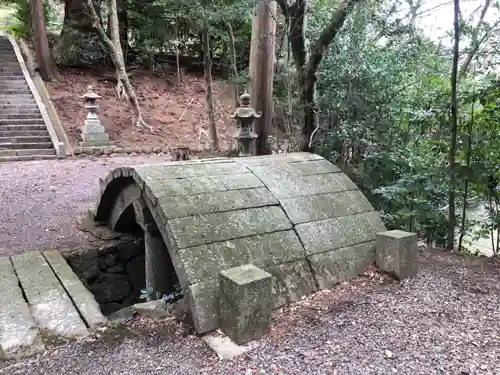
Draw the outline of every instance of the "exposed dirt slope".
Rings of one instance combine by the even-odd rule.
[[[133,113],[126,102],[117,98],[112,73],[105,75],[111,80],[105,80],[91,72],[72,69],[61,71],[61,80],[46,84],[59,116],[73,144],[77,145],[81,140],[80,131],[87,113],[84,107],[81,97],[86,91],[88,85],[93,85],[97,93],[102,96],[100,103],[99,116],[113,143],[119,146],[125,147],[134,145],[167,146],[171,147],[184,146],[197,151],[208,148],[210,141],[206,111],[205,86],[202,77],[190,76],[183,76],[179,87],[176,77],[160,77],[148,72],[133,71],[132,79],[147,122],[154,130],[138,129],[133,126]],[[215,112],[221,150],[227,150],[232,142],[232,121],[230,116],[234,110],[230,90],[223,82],[214,82]]]

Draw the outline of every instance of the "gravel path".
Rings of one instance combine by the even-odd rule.
[[[488,265],[484,273],[475,273],[465,268],[460,258],[431,251],[420,255],[421,269],[417,277],[407,282],[393,282],[373,272],[328,291],[319,293],[274,315],[272,332],[252,350],[235,361],[221,361],[201,343],[201,339],[186,333],[186,328],[179,323],[171,321],[153,322],[146,319],[135,319],[130,328],[140,334],[135,337],[124,338],[119,332],[115,339],[101,339],[87,344],[72,344],[49,351],[42,357],[14,364],[10,363],[0,364],[0,375],[25,374],[128,375],[158,374],[207,375],[292,374],[303,375],[370,375],[374,374],[431,375],[500,374],[500,303],[500,278],[498,265]]]
[[[158,162],[167,159],[156,156],[130,156],[111,158],[50,160],[27,162],[0,163],[0,256],[37,249],[42,250],[50,248],[63,249],[84,245],[87,240],[86,236],[75,228],[75,217],[84,213],[95,205],[99,190],[98,178],[105,176],[112,169],[119,166]]]

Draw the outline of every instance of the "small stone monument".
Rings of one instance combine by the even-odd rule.
[[[102,97],[96,93],[91,85],[88,85],[88,91],[81,97],[85,102],[85,107],[88,111],[88,112],[81,134],[83,142],[79,143],[82,147],[105,146],[110,144],[109,137],[105,132],[105,130],[100,121],[97,115],[98,103],[96,101]]]
[[[225,270],[220,272],[219,277],[220,298],[219,303],[219,317],[221,330],[230,337],[232,341],[239,345],[258,339],[264,335],[268,330],[270,325],[270,317],[273,305],[272,294],[272,277],[269,273],[262,270],[251,264],[240,266]]]
[[[237,108],[232,117],[237,120],[237,130],[233,138],[238,138],[238,148],[240,157],[248,156],[252,156],[251,148],[252,142],[257,138],[257,134],[255,133],[254,124],[255,119],[260,118],[262,114],[261,112],[256,112],[255,109],[250,106],[250,95],[247,93],[243,93],[240,97],[241,106]]]
[[[417,272],[416,260],[418,251],[416,234],[398,230],[392,230],[379,233],[376,236],[376,251],[375,258],[376,264],[382,271],[394,274],[400,280],[414,276]]]

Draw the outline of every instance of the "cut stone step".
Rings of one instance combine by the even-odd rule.
[[[12,99],[8,100],[4,99],[0,99],[0,109],[4,106],[8,105],[21,106],[37,106],[36,102],[32,97],[27,99],[19,100],[14,100]]]
[[[50,143],[51,141],[50,137],[47,133],[45,136],[29,136],[7,137],[0,137],[0,144],[4,144],[11,143],[15,145],[16,144],[38,143]]]
[[[46,125],[41,117],[40,118],[22,119],[0,119],[0,126],[3,125],[33,125],[35,124]]]
[[[31,131],[35,130],[36,131],[47,131],[45,124],[35,124],[31,125],[0,125],[0,131]]]
[[[50,140],[49,134],[47,130],[36,130],[14,131],[4,131],[0,129],[0,138],[3,137],[35,137],[40,140],[40,137],[49,137]]]
[[[17,120],[26,119],[31,119],[35,118],[39,116],[40,116],[41,119],[40,110],[36,113],[7,113],[3,110],[0,114],[0,119],[13,119]]]
[[[33,117],[33,115],[40,115],[40,111],[37,107],[29,108],[22,106],[13,106],[9,108],[2,108],[0,105],[0,118],[11,118],[10,116],[15,115],[29,115]],[[8,117],[5,117],[5,115],[8,115]]]
[[[80,338],[88,336],[88,331],[74,305],[43,256],[40,252],[29,252],[24,254],[16,255],[11,257],[13,265],[30,306],[35,321],[43,332],[48,334],[65,338]]]
[[[50,142],[43,142],[21,143],[13,143],[9,142],[11,143],[0,143],[0,150],[13,150],[13,149],[17,150],[22,149],[20,150],[33,149],[48,149],[53,148],[53,144]]]
[[[23,161],[44,160],[52,159],[56,159],[60,158],[56,155],[27,155],[23,156],[0,156],[0,162],[4,162]]]
[[[8,359],[20,358],[33,355],[44,350],[44,346],[41,339],[41,334],[34,321],[27,303],[24,298],[15,272],[9,257],[2,257],[0,260],[0,298],[3,302],[0,311],[0,352]]]
[[[20,89],[15,88],[11,89],[12,88],[7,88],[5,89],[0,89],[0,95],[7,95],[13,94],[15,95],[32,93],[31,92],[29,88],[18,88]]]
[[[23,72],[19,69],[18,71],[0,71],[0,76],[24,76]]]
[[[53,149],[20,149],[4,150],[0,150],[0,156],[6,156],[4,157],[15,156],[29,156],[50,155],[56,155],[55,150],[55,149],[51,148]]]
[[[72,300],[88,327],[93,328],[105,325],[108,321],[103,315],[97,302],[94,296],[83,284],[67,263],[59,251],[46,251],[43,254],[50,266]]]
[[[0,95],[0,103],[14,103],[26,101],[34,101],[34,96],[30,93],[28,94],[7,95]]]

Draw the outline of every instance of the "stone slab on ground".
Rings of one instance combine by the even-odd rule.
[[[265,271],[256,267],[251,264],[247,264],[220,272],[219,277],[219,323],[222,331],[226,334],[237,344],[243,344],[260,338],[269,330],[271,313],[274,304],[272,297],[272,275]]]
[[[55,275],[50,266],[40,252],[31,252],[26,254],[16,255],[11,257],[13,265],[30,306],[32,314],[38,326],[44,333],[62,338],[80,338],[88,335],[88,331],[80,316],[66,292]]]
[[[238,345],[231,340],[228,336],[221,334],[210,334],[202,337],[202,341],[208,346],[222,359],[230,360],[241,355],[245,353],[252,348],[248,346]]]
[[[0,259],[0,300],[2,304],[0,308],[0,359],[3,357],[7,359],[28,356],[35,354],[44,350],[44,346],[42,342],[40,332],[35,323],[32,316],[28,305],[23,296],[22,291],[19,287],[18,280],[9,257],[4,257]]]
[[[377,233],[376,238],[376,247],[375,260],[378,267],[385,272],[392,273],[399,279],[403,279],[414,276],[417,272],[417,267],[416,260],[418,253],[416,234],[399,230],[391,230]]]
[[[46,260],[49,264],[65,289],[84,320],[88,327],[95,328],[106,324],[107,320],[102,313],[100,308],[93,294],[84,286],[79,278],[73,271],[59,251],[47,251],[43,253]]]

